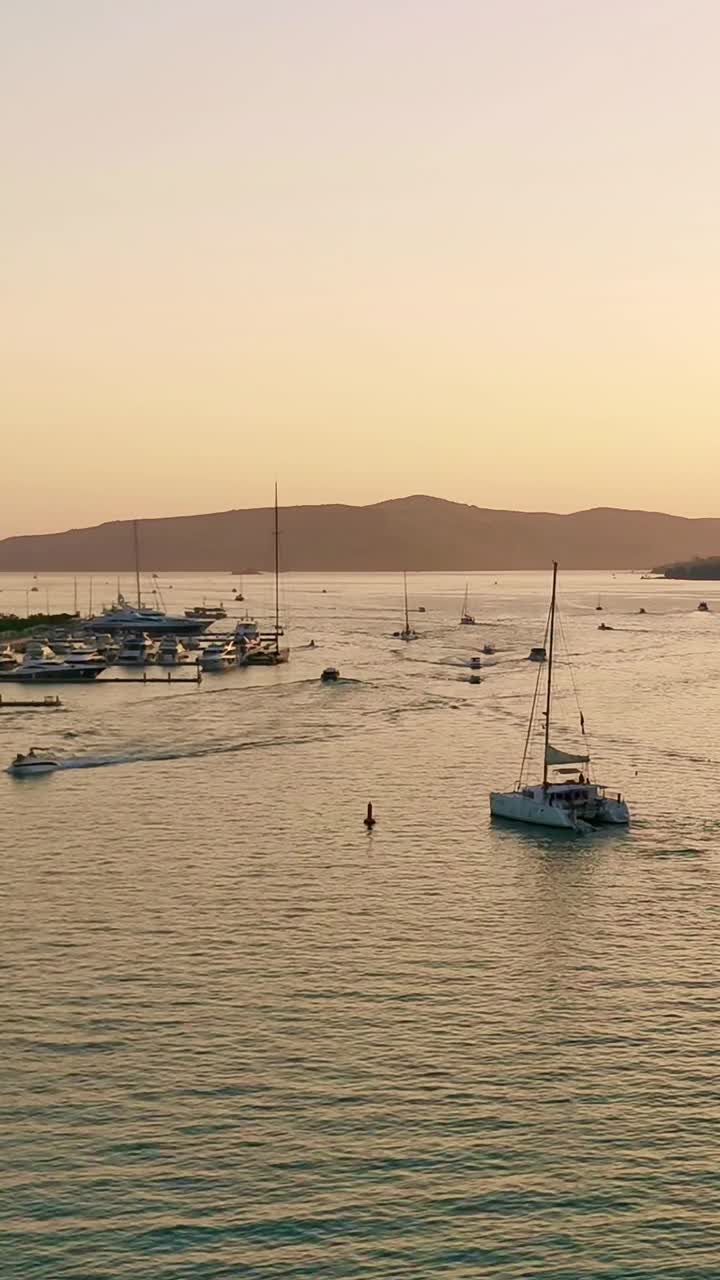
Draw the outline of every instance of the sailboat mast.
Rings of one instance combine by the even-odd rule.
[[[138,520],[133,520],[133,529],[135,564],[136,589],[137,597],[137,608],[142,609],[141,597],[140,576],[139,548],[138,525]]]
[[[405,621],[405,629],[406,633],[409,633],[409,616],[408,605],[407,582],[407,573],[404,569],[403,573],[404,581],[404,599]]]
[[[274,531],[275,553],[275,640],[276,652],[279,653],[279,638],[280,632],[279,609],[279,534],[278,501],[277,482],[275,482],[274,503]]]
[[[545,719],[545,737],[543,761],[543,787],[547,787],[548,779],[548,752],[550,733],[550,719],[552,692],[552,682],[554,643],[554,629],[555,619],[557,574],[558,564],[554,560],[553,565],[552,592],[550,610],[549,642],[548,657],[547,685]]]

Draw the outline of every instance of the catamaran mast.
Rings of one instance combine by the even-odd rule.
[[[278,501],[277,482],[275,482],[274,505],[274,530],[275,552],[275,645],[276,653],[279,654],[279,638],[280,632],[279,609],[279,534],[278,511]]]
[[[137,597],[137,608],[142,609],[141,597],[140,576],[139,549],[138,521],[134,519],[133,524],[133,529],[135,564],[136,589]]]
[[[552,677],[554,642],[554,627],[555,619],[557,574],[558,564],[554,560],[553,567],[552,592],[551,597],[547,680],[545,720],[545,735],[543,765],[543,787],[547,787],[548,779],[548,752],[550,733],[550,720],[552,689]]]

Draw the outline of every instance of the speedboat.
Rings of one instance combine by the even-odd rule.
[[[490,815],[530,824],[563,829],[581,833],[601,824],[626,825],[630,822],[629,810],[621,794],[591,781],[588,775],[590,756],[585,745],[579,750],[569,751],[557,749],[551,743],[553,655],[555,635],[557,564],[554,562],[551,601],[548,621],[549,657],[542,724],[544,742],[542,782],[527,785],[524,780],[528,744],[541,715],[539,694],[544,673],[539,670],[531,708],[530,720],[519,778],[514,790],[505,793],[490,792]],[[577,774],[577,778],[556,780],[550,778],[550,768],[564,775]],[[580,711],[580,731],[585,734],[584,717]]]
[[[159,665],[172,666],[183,664],[191,661],[191,655],[175,635],[167,635],[161,640],[157,651],[156,661]]]
[[[599,625],[598,630],[603,631],[612,631],[614,628],[610,625],[603,622]]]
[[[547,654],[544,646],[532,647],[528,656],[530,661],[542,663],[546,662]]]
[[[482,649],[482,653],[486,655],[492,655],[496,653],[495,646],[490,642],[484,644]]]
[[[418,605],[417,608],[417,612],[420,613],[425,613],[426,611],[426,607],[422,605]]]
[[[481,683],[481,678],[478,674],[474,673],[469,676],[469,681],[467,681],[471,684],[476,685]]]
[[[27,754],[18,753],[12,762],[7,771],[16,776],[30,776],[44,774],[56,770],[59,766],[58,761],[49,753],[36,750],[32,747]]]
[[[478,670],[481,666],[481,661],[480,657],[476,656],[472,656],[469,661],[469,665],[471,669]]]
[[[130,606],[121,594],[117,602],[106,609],[100,615],[89,620],[86,625],[88,629],[105,633],[143,633],[156,636],[165,634],[184,635],[198,634],[204,631],[210,626],[212,619],[207,617],[190,617],[171,615],[156,609]]]
[[[707,602],[701,601],[697,606],[698,611],[706,612],[710,612]]]
[[[225,670],[238,665],[239,653],[233,641],[218,640],[207,645],[203,650],[199,658],[202,671],[214,671]]]
[[[323,683],[329,683],[336,682],[340,679],[340,674],[338,669],[334,667],[328,667],[323,670],[320,678]]]

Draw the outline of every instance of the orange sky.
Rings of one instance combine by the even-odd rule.
[[[717,515],[716,477],[720,469],[717,230],[720,7],[705,0],[366,0],[159,0],[102,5],[93,0],[27,0],[0,15],[4,171],[0,407],[5,466],[0,534],[59,528],[123,516],[180,513],[268,503],[276,475],[284,502],[365,501],[422,491],[488,506],[565,510],[603,504]]]

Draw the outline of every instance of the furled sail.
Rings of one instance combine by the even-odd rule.
[[[559,750],[548,744],[546,751],[546,765],[584,764],[588,763],[590,758],[588,754],[570,753]]]

